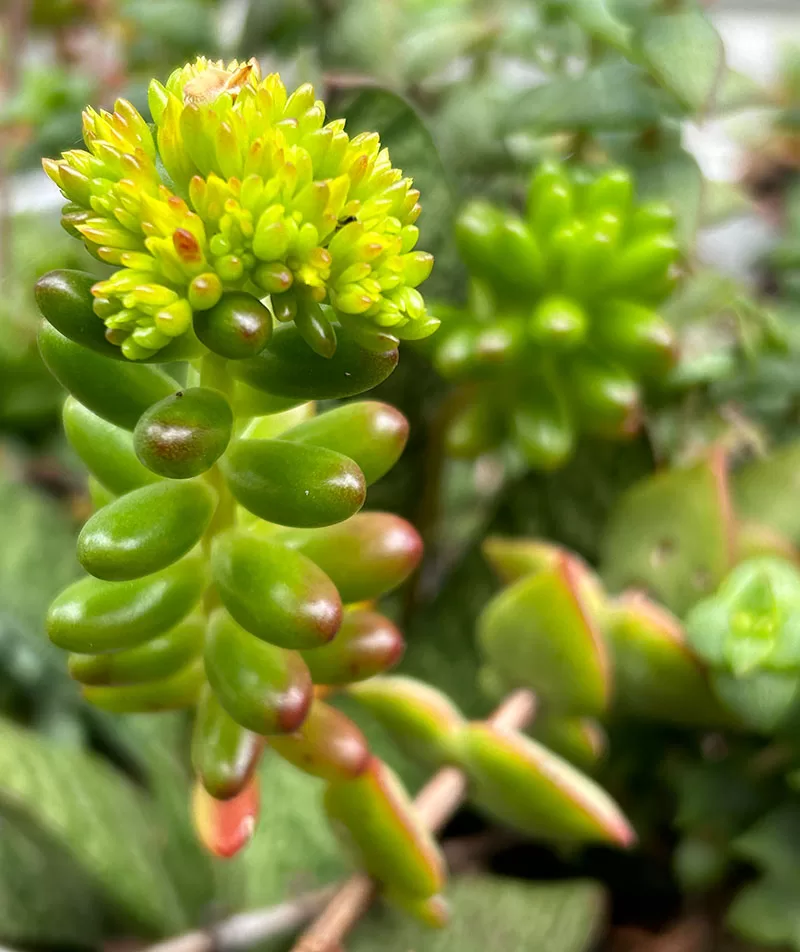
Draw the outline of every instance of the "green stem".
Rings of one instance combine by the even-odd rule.
[[[214,539],[220,533],[236,525],[236,502],[217,463],[202,476],[214,489],[217,494],[218,502],[214,515],[200,542],[207,557]],[[233,395],[233,382],[227,370],[226,361],[216,355],[208,354],[200,359],[198,368],[200,385],[217,390],[228,398]],[[214,586],[208,585],[204,598],[204,607],[208,613],[219,605],[219,596]]]

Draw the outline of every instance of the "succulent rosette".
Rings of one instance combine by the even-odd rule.
[[[470,299],[466,309],[441,308],[448,320],[435,348],[435,363],[443,376],[461,385],[462,399],[448,430],[448,447],[454,455],[473,457],[506,441],[535,469],[555,469],[570,458],[580,435],[620,440],[637,433],[643,416],[643,396],[648,387],[664,379],[677,357],[676,334],[658,310],[674,285],[680,253],[674,235],[675,219],[670,207],[661,202],[636,202],[632,178],[624,168],[612,168],[596,173],[546,161],[532,175],[525,214],[521,216],[480,200],[467,204],[456,224],[456,242],[470,273]]]

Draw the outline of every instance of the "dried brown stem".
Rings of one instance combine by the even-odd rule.
[[[376,883],[364,874],[360,873],[349,878],[335,895],[327,907],[293,947],[293,952],[335,952],[345,937],[369,907],[377,892]],[[439,830],[460,805],[466,794],[467,780],[463,772],[453,767],[446,767],[439,771],[420,792],[414,802],[421,820],[434,832]],[[531,691],[520,689],[507,697],[488,720],[495,726],[507,729],[519,729],[527,725],[535,714],[536,698]]]

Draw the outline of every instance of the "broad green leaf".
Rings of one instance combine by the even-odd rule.
[[[800,855],[797,850],[797,844],[800,840],[800,806],[796,803],[787,801],[764,816],[744,833],[733,841],[732,848],[736,854],[769,874],[800,885]]]
[[[729,907],[726,917],[727,927],[744,940],[769,946],[790,946],[795,949],[800,949],[800,908],[797,903],[798,882],[786,880],[780,877],[766,877],[743,887]]]
[[[603,918],[604,904],[602,889],[597,884],[586,881],[541,884],[486,876],[457,878],[447,892],[447,898],[452,910],[451,924],[442,931],[431,931],[402,913],[377,907],[358,926],[348,944],[349,952],[410,952],[484,952],[489,949],[506,949],[512,952],[535,950],[542,952],[583,952],[592,946],[598,935]]]
[[[654,78],[675,96],[682,105],[692,112],[702,111],[708,106],[724,66],[724,48],[721,38],[708,18],[698,9],[689,8],[649,18],[635,38],[634,45]]]
[[[613,10],[606,0],[562,0],[562,5],[575,22],[589,34],[618,49],[623,53],[628,51],[633,30],[616,16]]]
[[[667,470],[639,482],[621,498],[611,516],[603,541],[601,576],[611,592],[631,587],[644,589],[680,617],[696,601],[715,590],[732,563],[734,539],[723,452],[719,451],[689,468]]]
[[[764,87],[748,75],[727,67],[721,77],[715,91],[712,110],[715,115],[723,115],[740,110],[758,107],[766,105],[769,99],[769,93]]]
[[[712,687],[722,703],[743,723],[751,729],[760,733],[771,734],[784,720],[800,698],[800,680],[796,676],[768,673],[753,674],[744,678],[737,678],[731,675],[716,673],[711,676]]]
[[[676,236],[683,249],[692,249],[699,223],[704,184],[703,175],[694,157],[681,149],[651,153],[637,152],[631,159],[631,163],[636,172],[637,198],[643,201],[662,200],[669,203],[677,217]]]
[[[44,618],[49,602],[58,591],[81,573],[74,551],[74,532],[65,510],[52,499],[26,485],[8,480],[0,476],[0,524],[3,528],[0,540],[0,604],[3,614],[9,616],[30,632],[44,638]]]
[[[0,811],[0,940],[16,944],[65,947],[78,947],[98,944],[101,933],[101,907],[97,889],[69,856],[54,842],[16,811]]]
[[[61,844],[74,858],[76,862],[97,884],[125,918],[149,934],[167,934],[181,928],[186,921],[173,886],[164,869],[158,852],[160,818],[126,779],[93,756],[74,749],[59,746],[7,721],[0,721],[0,809],[5,805],[17,809]]]
[[[135,753],[140,769],[144,771],[148,788],[158,809],[161,820],[160,849],[163,864],[184,907],[193,921],[197,920],[213,900],[213,870],[209,854],[200,845],[190,815],[191,779],[187,765],[187,748],[189,741],[189,725],[183,712],[160,712],[156,714],[137,714],[114,718],[117,734]]]
[[[253,839],[241,852],[221,868],[220,899],[234,908],[247,909],[271,905],[334,881],[347,871],[347,865],[323,811],[322,800],[325,783],[300,771],[267,749],[259,767],[261,812]]]
[[[670,108],[663,92],[654,88],[643,71],[629,63],[613,60],[594,67],[577,77],[559,77],[525,92],[517,99],[512,101],[505,117],[506,132],[512,132],[526,124],[539,133],[573,131],[580,128],[599,130],[625,129],[657,123]]]
[[[800,442],[792,442],[777,448],[762,458],[749,463],[734,474],[732,481],[732,489],[737,515],[742,519],[763,525],[786,536],[796,545],[800,544],[800,508],[797,504],[797,495],[800,490]]]
[[[454,212],[453,197],[447,175],[432,134],[419,114],[408,101],[387,89],[368,87],[360,91],[344,110],[350,135],[363,131],[376,131],[380,134],[382,146],[389,149],[393,165],[403,170],[404,175],[411,177],[421,194],[422,211],[418,223],[420,234],[418,248],[433,253],[437,260],[435,275],[439,269],[448,270],[447,256],[452,254],[451,230]],[[430,294],[432,282],[423,286],[425,294]]]

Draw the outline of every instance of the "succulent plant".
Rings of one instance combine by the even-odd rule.
[[[676,358],[676,335],[656,310],[673,286],[679,253],[673,234],[675,220],[668,205],[659,202],[636,204],[631,174],[619,167],[593,173],[549,161],[541,164],[532,176],[524,218],[480,200],[467,205],[456,224],[456,240],[471,277],[471,300],[466,310],[442,309],[447,323],[435,346],[435,365],[446,378],[463,384],[463,399],[449,426],[448,446],[453,455],[474,456],[508,439],[534,469],[555,469],[570,457],[580,433],[618,440],[637,432],[642,418],[642,389],[664,378]]]

